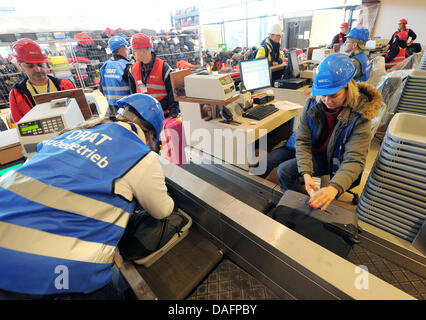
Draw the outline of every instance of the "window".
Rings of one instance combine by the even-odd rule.
[[[240,20],[242,21],[229,22],[225,22],[224,27],[225,25],[225,38],[228,48],[228,50],[232,50],[236,47],[245,47],[246,45],[247,40],[246,25],[246,20]]]

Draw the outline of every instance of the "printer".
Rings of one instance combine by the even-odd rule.
[[[72,127],[84,121],[84,118],[80,109],[75,99],[63,98],[65,99],[58,99],[45,103],[34,106],[28,113],[26,113],[16,125],[16,127],[24,155],[29,159],[37,150],[37,144],[42,141],[56,137],[60,131],[66,128]]]
[[[207,99],[218,100],[227,100],[233,97],[236,93],[235,84],[230,75],[216,74],[200,75],[202,74],[191,74],[184,77],[184,81],[185,93],[186,97],[193,98]]]

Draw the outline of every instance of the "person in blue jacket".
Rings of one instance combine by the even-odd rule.
[[[109,39],[108,43],[109,49],[112,51],[113,57],[105,62],[100,69],[101,80],[100,83],[101,84],[100,89],[107,99],[109,106],[106,115],[115,115],[118,109],[117,101],[122,98],[136,92],[136,84],[131,71],[132,64],[129,60],[128,53],[128,48],[129,44],[125,38],[121,36],[114,36]]]
[[[357,71],[354,77],[354,81],[366,82],[370,77],[370,72],[371,66],[368,58],[365,52],[366,48],[365,47],[366,42],[369,40],[369,33],[368,29],[362,26],[357,26],[350,31],[348,35],[345,43],[342,50],[349,54],[357,69]]]
[[[171,215],[175,203],[168,193],[158,153],[158,144],[164,120],[161,104],[149,95],[134,94],[117,101],[118,108],[123,108],[122,114],[116,117],[95,119],[38,144],[36,154],[22,166],[0,177],[0,299],[120,299],[119,291],[112,283],[113,259],[117,245],[123,234],[137,202],[155,218],[162,219]]]

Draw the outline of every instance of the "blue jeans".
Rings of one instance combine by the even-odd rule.
[[[278,173],[277,173],[281,189],[284,191],[290,189],[290,190],[301,191],[298,183],[298,179],[300,175],[298,171],[297,164],[297,160],[294,155],[292,159],[288,157],[278,166]],[[313,154],[312,158],[314,169],[314,176],[319,176],[329,174],[327,159],[325,154]],[[289,150],[285,154],[282,150],[284,156],[289,156],[291,153],[295,155],[295,152],[287,149],[284,146],[284,149]]]
[[[285,147],[281,147],[271,151],[267,156],[261,159],[257,168],[250,171],[253,173],[265,179],[271,172],[274,168],[278,167],[281,163],[290,159],[295,158],[295,152]],[[263,167],[265,168],[263,172]]]

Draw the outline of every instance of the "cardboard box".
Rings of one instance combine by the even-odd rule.
[[[22,149],[16,129],[16,128],[0,132],[0,166],[14,161],[19,159],[23,157]]]

